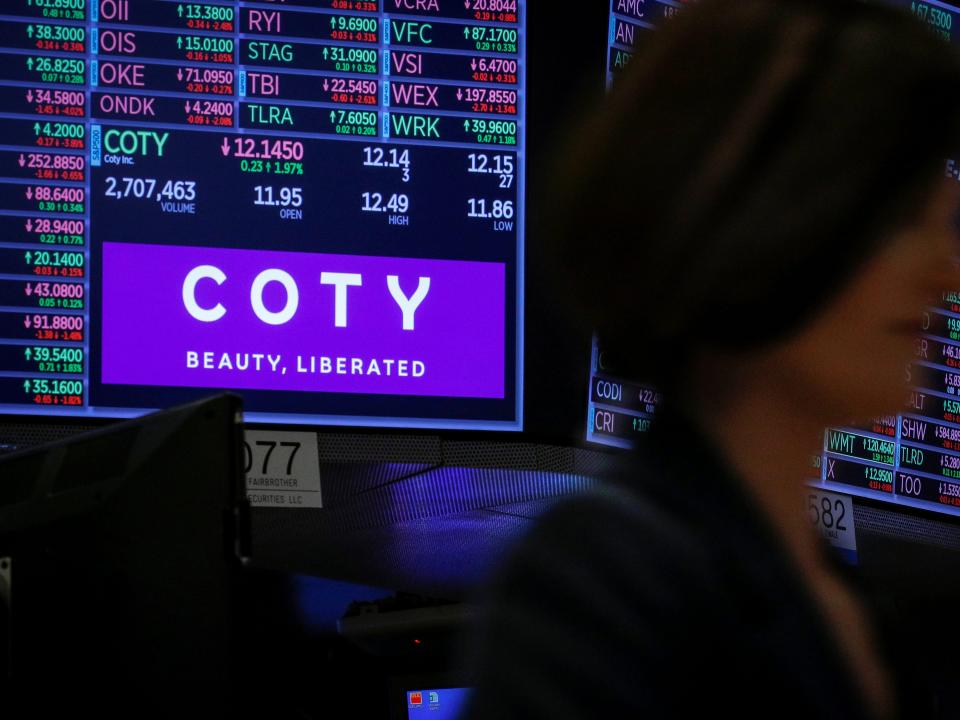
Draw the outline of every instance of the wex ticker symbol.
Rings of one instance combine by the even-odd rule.
[[[255,278],[250,289],[250,304],[255,315],[264,323],[270,325],[284,325],[295,316],[299,306],[299,288],[293,277],[283,269],[271,268],[260,272]],[[202,280],[211,280],[219,286],[227,281],[227,275],[219,268],[212,265],[199,265],[187,274],[182,286],[182,298],[185,309],[196,320],[209,323],[215,322],[226,316],[227,308],[219,302],[212,307],[201,307],[196,298],[196,288]],[[402,312],[402,328],[406,331],[415,331],[415,314],[429,292],[431,281],[429,277],[419,277],[417,290],[409,298],[401,288],[398,275],[388,275],[386,281],[388,290]],[[320,284],[334,286],[334,309],[335,327],[348,328],[348,288],[363,286],[363,275],[354,273],[321,272]],[[278,311],[272,311],[265,306],[263,299],[265,288],[274,281],[284,288],[286,299],[284,307]]]

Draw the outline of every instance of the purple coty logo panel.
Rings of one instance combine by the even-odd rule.
[[[102,380],[112,384],[500,399],[504,397],[505,319],[505,265],[496,263],[357,256],[252,250],[107,243],[103,247]]]

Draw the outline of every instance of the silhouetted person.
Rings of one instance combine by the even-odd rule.
[[[664,411],[622,475],[605,489],[559,506],[517,548],[492,591],[470,719],[726,717],[890,718],[932,712],[916,671],[922,658],[903,655],[883,631],[868,602],[823,550],[800,502],[812,457],[820,453],[824,428],[898,412],[905,395],[904,374],[927,300],[958,283],[951,262],[960,238],[955,225],[960,185],[944,178],[944,161],[960,135],[960,63],[950,47],[903,11],[846,0],[706,0],[681,13],[636,56],[602,109],[584,125],[562,163],[547,222],[576,312],[635,377],[653,382],[664,392]]]

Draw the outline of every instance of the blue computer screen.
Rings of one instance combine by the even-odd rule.
[[[433,720],[456,720],[459,716],[460,711],[464,709],[471,690],[467,688],[445,688],[430,690],[415,690],[407,692],[408,720],[415,720],[426,718]]]

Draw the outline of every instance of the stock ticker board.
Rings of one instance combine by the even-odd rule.
[[[602,340],[595,338],[591,356],[586,441],[593,443],[626,449],[632,448],[637,438],[649,431],[657,408],[662,399],[660,393],[651,386],[626,380],[618,374],[615,357],[612,361],[602,347]],[[682,9],[685,3],[674,0],[611,0],[609,16],[607,44],[607,84],[608,90],[632,59],[645,34],[649,33]]]
[[[607,83],[609,87],[621,71],[627,66],[643,36],[674,16],[690,0],[611,0],[607,49]]]
[[[960,293],[946,292],[927,309],[919,323],[914,359],[906,371],[906,400],[899,414],[878,419],[860,428],[832,428],[825,430],[823,452],[813,461],[811,484],[836,491],[922,509],[960,515]],[[604,353],[601,340],[594,344],[588,408],[587,441],[625,448],[631,447],[655,422],[656,408],[663,400],[654,388],[622,379]],[[612,82],[632,57],[637,44],[647,32],[675,13],[680,4],[661,0],[612,0],[609,30],[608,59],[608,82]],[[954,42],[954,25],[960,26],[960,8],[946,3],[893,0],[884,4],[901,7],[928,25],[935,36]],[[960,182],[960,163],[954,159],[946,160],[945,176]]]
[[[175,0],[7,0],[0,16],[0,413],[122,417],[224,389],[242,392],[249,421],[518,429],[521,424],[525,91],[525,3],[520,0],[294,0],[275,2],[179,2]]]

